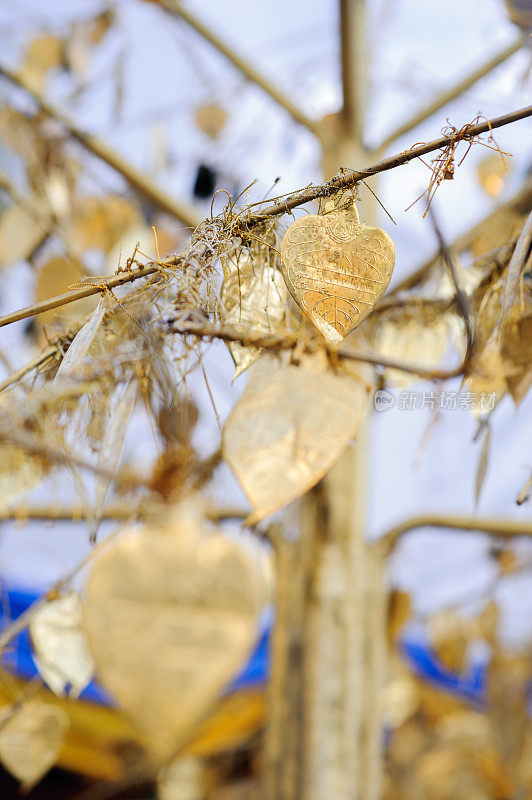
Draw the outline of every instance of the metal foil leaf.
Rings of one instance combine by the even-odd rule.
[[[249,325],[253,333],[269,333],[276,329],[284,320],[288,294],[281,274],[274,264],[264,263],[254,263],[250,255],[244,251],[229,259],[229,273],[221,286],[220,296],[225,309],[225,321],[239,325]],[[243,372],[261,356],[261,348],[245,346],[235,342],[227,344],[236,366],[234,379]]]
[[[233,409],[224,427],[222,440],[224,457],[235,473],[254,508],[250,520],[257,521],[278,510],[310,489],[334,464],[348,445],[362,421],[367,404],[367,392],[362,383],[348,376],[335,374],[324,369],[289,365],[272,371],[257,371],[253,373],[242,396]]]
[[[24,789],[28,790],[38,782],[57,762],[66,732],[70,724],[68,714],[59,707],[37,701],[26,701],[19,707],[6,707],[0,720],[0,761],[5,768],[23,784]]]
[[[10,504],[34,488],[45,475],[45,461],[40,457],[31,455],[22,448],[8,443],[0,443],[0,511],[8,508]]]
[[[48,34],[38,36],[32,40],[29,46],[23,63],[20,71],[26,81],[30,82],[36,89],[42,90],[45,85],[46,73],[52,68],[61,66],[63,55],[63,42],[54,36]]]
[[[79,596],[72,592],[51,601],[37,611],[32,618],[30,625],[30,633],[34,651],[34,659],[41,676],[54,693],[62,696],[69,685],[69,696],[77,697],[89,683],[94,673],[94,663],[90,654],[81,625],[82,606]]]
[[[135,205],[125,198],[115,195],[109,195],[104,198],[93,196],[87,196],[79,199],[72,211],[72,217],[65,234],[70,245],[75,252],[81,252],[89,248],[98,248],[107,253],[134,227],[142,224],[142,215]]]
[[[360,224],[355,205],[346,210],[335,210],[325,214],[302,217],[291,224],[285,234],[281,247],[281,267],[287,287],[302,310],[324,337],[333,342],[339,342],[361,323],[384,294],[392,275],[395,256],[394,243],[382,229]]]
[[[103,295],[90,318],[77,333],[59,367],[54,379],[54,383],[60,378],[79,369],[88,351],[105,313],[105,298]]]
[[[153,758],[159,763],[173,756],[214,702],[219,693],[244,662],[257,636],[257,616],[266,600],[265,579],[259,564],[250,550],[220,534],[205,529],[201,518],[191,509],[181,509],[167,522],[164,529],[127,530],[97,556],[90,571],[84,609],[84,624],[101,683],[130,715]]]
[[[508,385],[505,377],[503,361],[499,343],[492,336],[475,357],[472,364],[468,375],[464,382],[464,386],[472,393],[479,396],[486,395],[492,395],[494,399],[493,405],[498,402],[508,390]],[[472,411],[474,416],[483,416],[482,407],[475,405]]]
[[[200,106],[196,109],[195,116],[195,120],[198,127],[212,139],[216,139],[221,132],[227,121],[228,116],[227,112],[222,106],[217,103],[209,103]]]
[[[378,330],[375,348],[380,355],[413,364],[422,368],[436,368],[448,349],[451,331],[449,318],[443,315],[430,320],[414,318],[385,322]],[[386,379],[398,387],[405,388],[419,380],[418,376],[399,370],[390,368],[385,371]]]
[[[16,260],[28,258],[41,243],[48,233],[48,226],[44,216],[37,218],[28,210],[20,205],[12,204],[0,214],[0,267],[7,266]]]

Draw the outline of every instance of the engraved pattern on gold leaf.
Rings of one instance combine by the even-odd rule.
[[[392,275],[395,256],[394,244],[386,232],[379,228],[360,224],[355,206],[347,210],[336,210],[323,215],[312,215],[301,218],[292,223],[286,232],[281,247],[281,263],[283,275],[288,289],[305,314],[328,341],[338,342],[359,325],[384,294]]]
[[[340,456],[359,426],[367,404],[367,393],[362,383],[345,375],[338,375],[329,371],[304,368],[291,365],[270,371],[259,371],[256,365],[243,394],[231,413],[224,427],[222,440],[224,457],[235,473],[254,508],[250,519],[255,522],[276,511],[303,494],[322,478]]]

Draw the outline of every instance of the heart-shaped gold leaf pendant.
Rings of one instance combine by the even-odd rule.
[[[355,204],[345,210],[334,210],[324,214],[301,217],[290,225],[281,244],[281,266],[286,285],[301,309],[327,340],[339,343],[363,321],[385,292],[393,271],[395,255],[394,244],[386,232],[377,227],[370,227],[360,224]]]
[[[84,608],[84,624],[91,652],[102,684],[129,714],[154,760],[159,763],[172,757],[204,716],[226,684],[244,663],[257,636],[257,617],[267,601],[266,574],[250,550],[214,530],[206,530],[195,510],[184,509],[161,529],[127,530],[96,557],[90,572]]]
[[[363,418],[368,396],[366,389],[361,381],[307,362],[306,367],[290,365],[268,371],[261,363],[255,365],[243,395],[233,409],[224,427],[222,439],[224,457],[235,473],[254,508],[248,521],[255,522],[276,511],[303,494],[321,479],[345,450]]]

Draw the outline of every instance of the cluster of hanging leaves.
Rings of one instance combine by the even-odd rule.
[[[390,246],[384,234],[360,225],[352,206],[334,205],[325,212],[322,232],[312,230],[314,246],[310,253],[302,226],[289,233],[290,256],[280,263],[276,228],[271,224],[246,239],[231,210],[196,231],[184,253],[165,264],[139,288],[119,296],[104,293],[93,309],[67,331],[59,331],[55,353],[45,360],[30,392],[21,384],[3,394],[0,424],[9,472],[4,472],[6,502],[14,500],[54,467],[69,469],[85,507],[93,537],[113,492],[150,520],[136,529],[126,529],[95,553],[83,602],[69,593],[36,613],[30,629],[37,665],[45,683],[58,694],[78,695],[95,672],[100,682],[125,709],[154,763],[167,762],[190,736],[254,644],[258,616],[267,598],[263,573],[243,547],[207,525],[197,505],[188,506],[205,478],[205,470],[190,441],[197,414],[186,392],[186,377],[202,357],[197,336],[177,334],[189,326],[216,325],[241,332],[228,343],[239,373],[250,367],[248,383],[223,428],[222,452],[252,503],[250,522],[257,522],[302,495],[332,467],[355,435],[368,407],[372,376],[321,344],[323,332],[335,342],[349,331],[357,314],[368,319],[351,337],[393,357],[435,367],[453,342],[460,352],[464,331],[445,284],[431,302],[394,303],[373,318],[371,311],[385,288]],[[521,356],[530,305],[527,277],[520,276],[518,294],[508,302],[508,261],[502,266],[463,269],[476,322],[480,358],[466,378],[491,388],[487,347],[493,347],[501,363],[496,385],[519,401],[524,394],[529,367]],[[28,703],[12,709],[3,730],[2,763],[28,785],[38,778],[13,763],[9,731],[40,751],[41,775],[59,754],[58,738],[67,728],[46,705]],[[162,454],[142,474],[119,467],[129,422],[142,401],[153,424]],[[112,243],[98,202],[82,203],[84,213],[71,223],[82,251],[84,224],[95,225],[92,240],[106,250]],[[91,492],[82,476],[86,459],[96,471]],[[116,214],[121,236],[133,219]],[[267,343],[269,334],[280,336],[278,352]],[[396,381],[400,371],[387,370],[384,380]],[[283,348],[283,335],[298,345]]]
[[[198,227],[179,256],[164,257],[182,247],[182,234],[166,220],[156,220],[156,237],[138,205],[126,197],[85,192],[82,168],[49,118],[4,107],[0,113],[0,135],[24,169],[24,184],[0,212],[0,268],[24,258],[34,269],[36,302],[82,284],[102,287],[101,295],[40,314],[30,335],[44,353],[37,365],[0,395],[0,500],[3,510],[17,504],[51,472],[68,474],[83,508],[93,542],[111,499],[117,499],[130,509],[132,523],[95,549],[83,596],[70,593],[56,597],[33,616],[30,632],[36,663],[45,684],[58,695],[79,696],[94,674],[125,711],[154,764],[166,763],[189,739],[256,642],[258,617],[268,600],[267,570],[240,541],[232,540],[205,519],[208,483],[221,456],[230,465],[250,503],[249,523],[256,524],[304,494],[326,474],[350,445],[369,408],[375,373],[340,355],[339,346],[436,369],[452,350],[460,358],[464,352],[464,325],[454,302],[454,289],[440,279],[435,290],[382,300],[393,271],[394,245],[383,229],[361,225],[352,196],[331,198],[320,213],[299,218],[284,232],[276,220],[249,227],[233,204]],[[475,322],[476,349],[465,378],[472,391],[508,394],[519,404],[531,384],[531,294],[526,215],[518,212],[512,223],[520,236],[515,257],[479,259],[458,272]],[[249,369],[246,387],[223,427],[220,453],[203,462],[192,443],[197,412],[186,383],[193,370],[202,370],[202,340],[222,329],[239,376]],[[59,758],[69,723],[61,707],[33,699],[6,707],[0,726],[0,762],[29,789]],[[51,69],[81,69],[65,40],[42,36],[30,45],[22,71],[39,85]],[[158,453],[141,465],[122,465],[122,455],[133,421],[144,414],[151,424]],[[132,288],[104,290],[103,278],[150,263],[155,272]],[[207,105],[196,112],[197,126],[214,139],[227,121],[222,108]],[[110,18],[103,14],[76,34],[95,46],[108,29]],[[402,386],[416,377],[411,371],[379,369],[379,380]],[[507,224],[498,244],[468,243],[472,257],[504,245],[514,235]],[[412,701],[412,713],[395,712],[395,737],[422,707]]]

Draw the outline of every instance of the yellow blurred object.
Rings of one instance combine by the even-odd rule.
[[[480,161],[477,167],[477,176],[485,192],[492,197],[496,197],[502,192],[507,177],[508,169],[507,163],[501,155],[493,153]]]
[[[70,728],[66,735],[65,742],[59,757],[58,766],[66,770],[81,774],[93,779],[117,780],[125,774],[127,751],[140,747],[140,741],[132,724],[121,710],[83,701],[57,697],[44,687],[35,695],[39,700],[50,703],[66,711],[70,718]],[[236,693],[223,698],[211,716],[198,726],[193,737],[183,751],[182,755],[208,756],[235,748],[240,745],[256,731],[263,722],[265,710],[264,692],[259,688]],[[30,683],[0,672],[0,709],[12,703],[14,694],[24,691]]]

